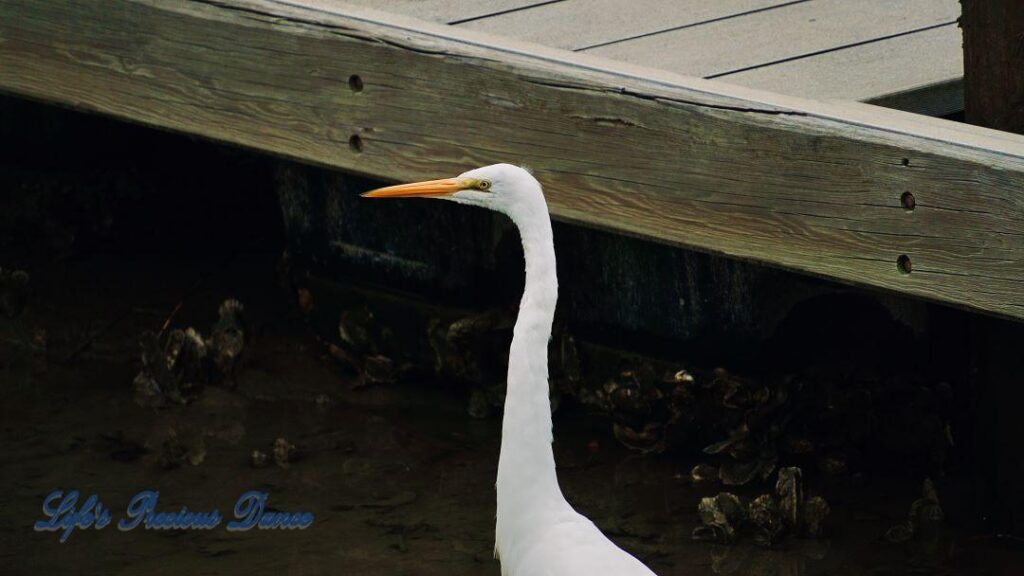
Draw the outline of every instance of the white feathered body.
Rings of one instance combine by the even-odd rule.
[[[526,281],[510,353],[501,447],[497,479],[496,554],[501,562],[503,576],[653,576],[653,572],[607,539],[590,520],[574,511],[564,498],[558,484],[552,449],[552,425],[549,395],[547,354],[558,291],[551,221],[539,183],[523,170],[505,164],[469,172],[466,176],[477,176],[476,172],[491,170],[487,175],[508,190],[515,186],[514,201],[501,208],[520,229],[526,263]],[[496,167],[510,174],[494,174]]]

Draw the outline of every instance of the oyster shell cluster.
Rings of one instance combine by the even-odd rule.
[[[278,437],[274,442],[270,451],[266,450],[254,449],[250,455],[250,465],[255,468],[265,468],[272,462],[281,468],[286,469],[290,467],[291,463],[299,459],[300,455],[300,451],[295,445],[290,443],[286,438]]]
[[[171,330],[164,335],[152,332],[143,333],[140,339],[142,368],[133,381],[136,402],[143,406],[159,407],[168,404],[185,404],[198,395],[206,385],[223,383],[229,380],[245,346],[245,332],[242,315],[245,307],[235,299],[227,299],[219,306],[217,322],[213,325],[210,337],[205,337],[192,327]]]
[[[702,449],[709,459],[691,475],[695,484],[720,483],[726,486],[741,486],[768,480],[781,464],[808,466],[831,478],[845,478],[864,470],[866,454],[908,459],[920,466],[940,470],[952,443],[948,404],[951,394],[945,384],[895,378],[877,379],[854,375],[817,372],[779,377],[752,378],[739,376],[723,368],[706,371],[673,368],[647,361],[631,364],[605,381],[594,396],[594,402],[611,416],[616,438],[628,447],[649,453],[676,447],[684,451]]]
[[[946,384],[927,381],[912,373],[882,373],[874,368],[812,359],[798,373],[744,376],[722,367],[706,370],[581,339],[556,321],[548,354],[553,406],[564,396],[607,414],[616,440],[633,450],[650,454],[676,449],[687,454],[702,449],[708,458],[696,482],[740,486],[769,480],[781,465],[796,465],[835,478],[848,478],[867,471],[876,456],[910,461],[918,468],[940,470],[952,443],[950,420],[951,390]],[[326,343],[329,353],[354,370],[359,386],[423,377],[435,377],[467,385],[467,410],[472,417],[485,418],[500,414],[515,309],[500,308],[472,312],[409,299],[369,298],[359,292],[339,311],[336,341]],[[298,289],[301,310],[312,310],[314,297],[309,289]]]
[[[820,496],[805,496],[803,485],[802,470],[797,467],[786,467],[779,470],[774,492],[762,494],[748,502],[729,492],[722,492],[714,496],[702,498],[698,506],[701,525],[694,529],[692,537],[697,540],[712,541],[725,544],[734,543],[742,532],[750,532],[758,545],[768,548],[776,547],[786,535],[810,538],[818,538],[822,535],[824,522],[830,511],[828,503]]]
[[[926,478],[923,482],[921,497],[916,500],[911,504],[907,520],[892,526],[885,533],[886,540],[893,543],[900,543],[907,542],[919,537],[926,529],[939,524],[944,520],[944,513],[939,501],[936,489],[930,478]]]

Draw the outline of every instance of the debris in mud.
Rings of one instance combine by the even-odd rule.
[[[353,370],[359,370],[361,367],[361,362],[357,357],[341,347],[333,343],[320,340],[325,346],[329,356],[340,363]]]
[[[885,538],[891,543],[903,543],[914,539],[921,533],[923,528],[940,524],[944,518],[944,513],[940,505],[936,489],[930,478],[926,478],[923,483],[922,496],[911,504],[907,522],[902,522],[891,527],[885,532]]]
[[[169,404],[185,404],[197,397],[207,385],[227,383],[232,376],[245,344],[245,332],[242,322],[243,305],[234,299],[227,299],[220,305],[218,319],[209,338],[205,338],[192,327],[170,330],[165,337],[153,332],[144,332],[140,338],[142,368],[135,378],[133,384],[135,399],[138,404],[148,407],[159,407]]]
[[[715,496],[703,498],[698,506],[698,511],[702,525],[695,528],[692,535],[693,539],[729,543],[735,542],[740,531],[749,528],[757,545],[767,548],[775,548],[786,535],[811,538],[819,538],[822,534],[822,526],[830,511],[827,502],[819,496],[806,497],[803,487],[802,470],[796,467],[786,467],[779,470],[774,492],[759,495],[745,505],[740,498],[728,492],[722,492]]]
[[[209,388],[187,405],[175,404],[169,405],[154,414],[151,427],[143,445],[148,453],[154,453],[152,461],[162,469],[171,470],[186,464],[197,466],[205,462],[210,447],[220,443],[232,446],[236,445],[245,437],[246,431],[244,424],[246,407],[243,399],[233,392],[218,388]]]
[[[22,270],[5,270],[0,267],[0,314],[11,318],[18,316],[25,308],[29,299],[29,285],[30,277],[28,273]]]
[[[749,515],[751,523],[755,529],[754,539],[756,543],[763,547],[770,548],[775,546],[783,534],[785,528],[782,519],[778,502],[769,494],[762,494],[752,500],[749,505]]]
[[[625,367],[606,380],[597,393],[597,399],[613,418],[613,434],[619,442],[632,449],[646,453],[663,452],[667,447],[666,428],[673,421],[670,402],[674,382],[668,385],[667,378],[659,381],[652,366],[646,363]]]
[[[265,452],[257,449],[252,451],[250,458],[250,464],[255,468],[264,468],[268,466],[270,462],[270,456]]]
[[[349,348],[358,352],[370,352],[386,339],[386,334],[379,330],[373,313],[368,307],[364,307],[343,310],[339,317],[338,330],[341,341]]]
[[[691,470],[690,475],[690,482],[695,486],[699,486],[709,484],[717,481],[719,476],[719,472],[718,468],[705,463],[695,465]]]
[[[296,293],[297,303],[300,310],[305,314],[311,313],[314,307],[312,295],[308,288],[297,288]]]
[[[711,541],[726,544],[734,542],[738,531],[747,518],[747,510],[738,497],[731,493],[723,492],[715,496],[702,498],[698,506],[698,511],[702,524],[693,530],[693,539]]]
[[[395,344],[395,335],[393,331],[379,322],[374,312],[366,305],[343,310],[339,315],[338,330],[340,345],[328,342],[328,351],[330,355],[358,373],[358,381],[354,384],[355,388],[373,384],[383,384],[392,383],[409,374],[413,367],[411,360],[400,355],[402,347]]]
[[[805,501],[802,510],[800,517],[803,523],[803,527],[805,535],[811,538],[818,538],[822,535],[824,522],[831,510],[826,500],[820,496],[813,496]]]
[[[448,375],[462,381],[486,385],[504,380],[508,351],[505,341],[510,340],[515,318],[507,310],[494,309],[473,315],[460,317],[447,324],[436,318],[428,328],[428,338],[435,355],[435,372]]]
[[[245,331],[243,327],[242,316],[244,309],[243,305],[236,299],[227,299],[219,306],[217,322],[213,325],[208,344],[213,362],[214,372],[222,378],[228,378],[233,374],[235,366],[245,346]]]
[[[297,460],[298,456],[298,452],[295,445],[291,444],[283,437],[280,437],[275,440],[273,448],[273,455],[274,461],[279,467],[287,469],[293,461]]]
[[[326,394],[322,393],[317,395],[315,399],[315,403],[318,408],[322,410],[326,409],[331,406],[333,402],[330,396]]]
[[[804,498],[802,482],[802,471],[796,467],[787,467],[779,470],[776,486],[776,494],[779,500],[779,508],[783,522],[791,526],[797,526],[801,519],[801,508],[804,502]]]
[[[660,453],[666,449],[666,443],[664,442],[663,429],[661,426],[655,423],[645,423],[641,431],[637,431],[630,427],[617,423],[613,423],[613,434],[620,443],[634,450],[644,453]]]
[[[368,384],[383,384],[398,382],[398,369],[392,359],[382,355],[374,355],[365,358],[363,366],[363,372],[364,382]]]
[[[161,445],[158,460],[159,465],[166,470],[177,468],[187,463],[193,466],[198,466],[205,460],[207,453],[207,447],[203,434],[191,433],[179,433],[176,429],[172,428],[167,431],[166,437]]]
[[[173,330],[163,343],[155,332],[146,332],[140,338],[142,368],[133,381],[135,402],[144,407],[160,407],[169,402],[180,404],[186,403],[186,399],[181,390],[192,388],[192,383],[185,381],[186,365],[192,364],[188,359],[196,356],[205,357],[205,344],[193,337],[194,331]]]

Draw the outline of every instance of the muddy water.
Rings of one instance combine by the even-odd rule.
[[[492,558],[495,474],[500,422],[468,417],[465,392],[434,381],[353,389],[353,377],[331,360],[275,286],[274,255],[244,255],[204,262],[99,255],[34,272],[32,305],[19,318],[1,323],[0,456],[0,553],[4,574],[393,574],[432,575],[499,574],[498,563]],[[693,488],[686,479],[695,460],[684,455],[638,456],[618,447],[604,418],[567,404],[556,415],[556,458],[566,496],[617,542],[663,575],[970,574],[1020,574],[1024,552],[1014,540],[945,526],[919,540],[896,546],[882,537],[888,527],[903,520],[919,491],[920,478],[872,478],[864,483],[817,486],[833,506],[825,540],[789,540],[778,550],[761,550],[746,537],[733,547],[692,541],[697,501],[717,488]],[[188,407],[156,411],[134,403],[130,383],[138,368],[137,336],[141,330],[158,328],[180,301],[184,303],[172,323],[207,330],[220,300],[233,295],[245,303],[252,334],[233,389],[209,388]],[[76,530],[63,545],[55,533],[33,533],[44,497],[55,488],[97,494],[118,519],[132,495],[144,489],[160,490],[160,509],[220,510],[227,515],[241,493],[254,489],[268,492],[272,509],[315,513],[314,525],[304,531],[160,531]],[[253,449],[268,450],[279,436],[298,446],[299,458],[285,467],[254,468],[249,461]],[[193,461],[169,470],[162,466],[161,448],[172,435],[194,448]]]

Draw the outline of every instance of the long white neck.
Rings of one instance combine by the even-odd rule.
[[[557,298],[556,266],[551,224],[542,196],[539,205],[531,206],[527,213],[514,219],[520,231],[526,264],[525,287],[511,345],[497,482],[497,548],[503,556],[523,541],[549,513],[566,505],[557,481],[552,450],[552,425],[548,378],[548,347]]]

